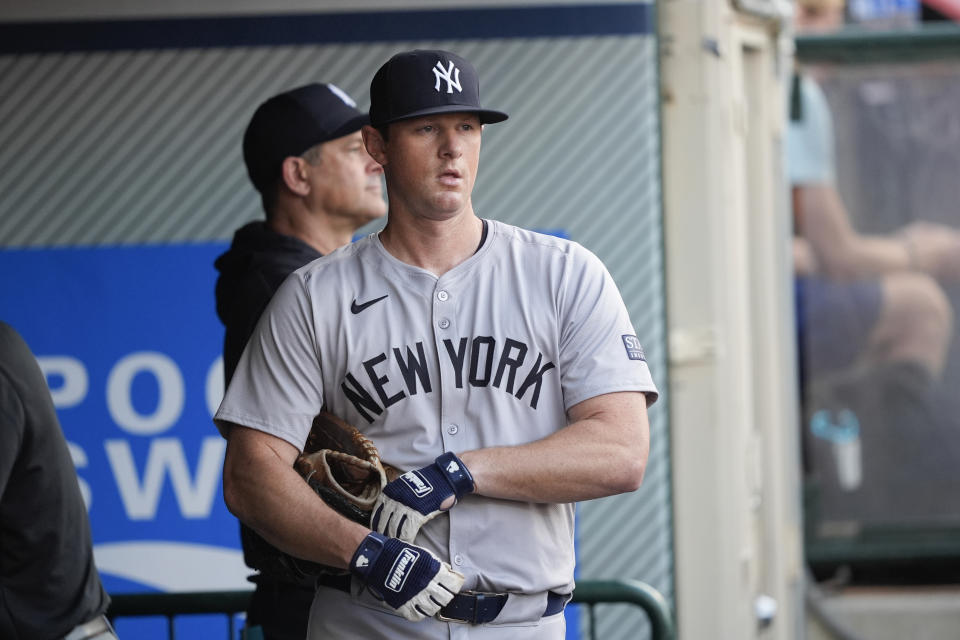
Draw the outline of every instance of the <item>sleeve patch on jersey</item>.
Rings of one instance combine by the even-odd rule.
[[[622,339],[626,349],[627,357],[632,360],[636,360],[645,361],[645,355],[640,342],[636,336],[632,335],[623,335]]]

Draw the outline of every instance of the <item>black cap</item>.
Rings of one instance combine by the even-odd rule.
[[[368,123],[368,116],[357,110],[355,102],[344,92],[333,84],[314,83],[290,90],[272,97],[257,108],[246,130],[243,140],[243,155],[251,181],[260,192],[269,187],[280,177],[283,160],[287,157],[300,155],[315,145],[353,133]]]
[[[480,104],[479,81],[476,71],[469,62],[453,53],[440,50],[415,50],[396,54],[377,71],[371,83],[371,96],[370,119],[372,125],[379,126],[400,120],[438,113],[457,112],[476,112],[483,124],[500,122],[507,119],[507,113],[482,108]]]

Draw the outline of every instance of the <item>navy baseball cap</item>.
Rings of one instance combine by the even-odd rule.
[[[371,96],[370,119],[372,125],[379,126],[400,120],[439,113],[458,112],[476,112],[483,124],[505,121],[508,114],[499,111],[484,109],[480,104],[479,79],[473,66],[466,60],[450,52],[439,50],[415,50],[396,54],[379,69],[372,80],[370,92]]]
[[[356,109],[356,103],[343,91],[332,84],[313,83],[293,89],[269,98],[257,108],[245,132],[243,140],[243,153],[248,173],[253,184],[261,193],[280,177],[283,160],[290,156],[299,156],[315,145],[353,133],[368,123],[368,116]]]

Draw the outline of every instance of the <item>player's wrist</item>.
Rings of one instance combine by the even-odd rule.
[[[464,579],[462,575],[454,572],[433,553],[427,549],[372,531],[365,538],[355,553],[351,563],[350,570],[374,596],[396,610],[407,619],[415,621],[432,615],[448,602],[461,587]]]
[[[471,473],[462,459],[452,452],[446,452],[436,458],[435,463],[450,484],[458,501],[464,495],[474,492],[476,487],[475,481]]]
[[[369,580],[371,571],[376,564],[381,554],[385,549],[388,538],[378,532],[371,531],[361,542],[355,551],[350,561],[349,569],[365,583]]]

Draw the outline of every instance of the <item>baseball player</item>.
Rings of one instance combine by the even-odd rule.
[[[574,502],[638,489],[649,452],[648,406],[658,395],[618,289],[600,260],[580,245],[476,216],[471,201],[484,125],[507,120],[506,114],[481,107],[477,74],[468,61],[450,52],[418,50],[397,54],[382,66],[371,83],[370,125],[362,129],[367,151],[384,169],[390,209],[385,229],[297,270],[279,289],[250,340],[215,420],[228,439],[224,476],[224,495],[232,511],[278,546],[297,556],[347,569],[345,578],[321,577],[311,614],[309,638],[564,638],[563,610],[574,588]],[[377,444],[384,461],[406,472],[384,488],[368,527],[340,518],[289,467],[304,445],[313,417],[324,407],[359,428]]]

